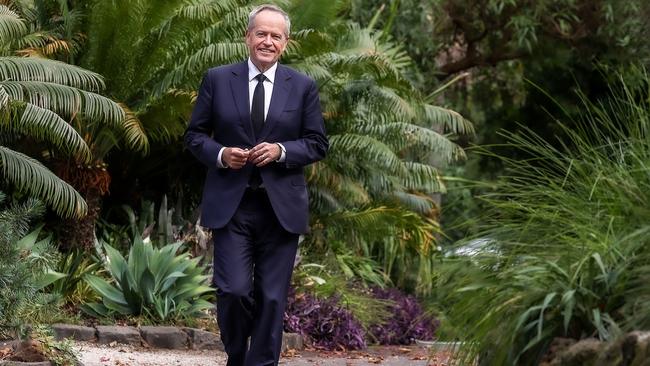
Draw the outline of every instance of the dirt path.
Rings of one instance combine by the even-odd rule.
[[[213,366],[226,365],[225,353],[215,351],[171,350],[151,349],[120,345],[112,346],[102,346],[92,343],[78,342],[76,347],[79,351],[81,362],[86,366]],[[373,365],[396,366],[408,365],[419,366],[444,366],[449,365],[448,355],[440,354],[430,355],[426,349],[418,347],[372,347],[366,350],[342,353],[343,352],[318,352],[312,351],[290,352],[284,354],[280,361],[280,365],[289,366],[350,366]]]

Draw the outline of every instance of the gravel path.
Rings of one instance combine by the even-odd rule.
[[[98,345],[94,343],[76,342],[76,348],[79,352],[81,362],[86,366],[212,366],[225,365],[226,361],[225,353],[216,351],[170,350],[152,349],[122,345],[110,346]],[[440,354],[430,355],[427,350],[419,347],[372,347],[366,350],[344,353],[340,352],[317,352],[311,351],[289,352],[284,354],[280,361],[280,365],[289,366],[355,366],[370,365],[399,366],[405,365],[422,366],[445,366],[450,364],[448,355]]]

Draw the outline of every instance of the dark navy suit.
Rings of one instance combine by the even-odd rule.
[[[217,288],[217,316],[230,365],[275,365],[279,357],[282,333],[282,316],[297,247],[298,235],[308,232],[308,197],[303,167],[324,158],[328,147],[328,141],[325,134],[317,87],[312,79],[278,63],[269,109],[260,136],[255,136],[249,110],[248,63],[244,62],[210,69],[204,77],[185,138],[186,147],[208,168],[202,199],[202,225],[212,228],[215,247],[214,284]],[[263,189],[254,191],[249,188],[249,179],[254,167],[250,162],[241,169],[217,168],[217,157],[222,147],[251,148],[261,142],[280,143],[286,148],[286,159],[283,163],[275,162],[260,168]],[[250,350],[246,350],[246,340],[250,335]]]

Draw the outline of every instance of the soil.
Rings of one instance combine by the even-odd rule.
[[[27,340],[14,345],[5,343],[4,345],[0,346],[0,360],[6,360],[26,362],[39,362],[46,361],[44,354],[43,347],[40,342],[32,340]]]
[[[338,352],[326,352],[314,350],[296,351],[290,351],[283,354],[279,365],[290,366],[350,366],[373,365],[396,366],[408,365],[419,366],[443,366],[450,365],[450,355],[441,353],[437,354],[430,354],[426,348],[413,346],[405,347],[391,346],[387,347],[371,347],[362,351]],[[81,362],[87,366],[205,366],[226,365],[225,353],[216,351],[176,350],[170,350],[152,349],[120,345],[108,346],[92,343],[78,342],[76,347],[79,351]]]

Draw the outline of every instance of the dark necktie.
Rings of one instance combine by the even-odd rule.
[[[260,134],[263,128],[264,122],[264,102],[265,96],[263,83],[266,78],[261,72],[255,77],[258,81],[258,82],[254,90],[251,111],[251,119],[253,126],[256,139],[260,137]]]
[[[261,72],[255,77],[258,81],[258,82],[254,90],[251,111],[251,119],[254,129],[255,139],[259,139],[264,123],[264,100],[265,96],[263,83],[266,78]],[[249,180],[249,187],[256,189],[261,185],[262,181],[259,169],[260,168],[254,167]]]

